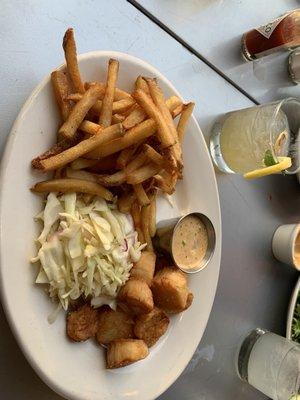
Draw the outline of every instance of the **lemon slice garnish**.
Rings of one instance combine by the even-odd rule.
[[[274,150],[275,154],[280,154],[283,147],[284,147],[285,143],[287,140],[289,136],[288,132],[286,130],[282,132],[281,132],[276,141],[274,145]]]
[[[290,157],[278,157],[278,163],[274,165],[251,171],[243,175],[245,179],[254,179],[262,177],[269,175],[278,173],[292,166],[292,162]]]

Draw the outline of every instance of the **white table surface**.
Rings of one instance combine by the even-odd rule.
[[[223,221],[223,251],[220,278],[214,306],[205,334],[193,358],[180,378],[160,399],[165,400],[230,400],[234,398],[248,400],[266,398],[237,379],[234,368],[234,357],[239,340],[251,328],[259,326],[284,334],[285,316],[290,294],[297,277],[294,273],[273,259],[270,248],[271,237],[274,230],[280,223],[296,221],[299,201],[299,186],[293,177],[274,176],[260,181],[246,182],[241,177],[217,174]],[[61,46],[62,35],[68,26],[74,27],[80,53],[101,49],[119,50],[140,57],[157,67],[178,89],[186,99],[195,99],[196,105],[195,114],[206,138],[216,117],[229,110],[250,106],[251,102],[195,56],[190,53],[141,13],[124,0],[98,1],[44,1],[14,1],[2,0],[0,16],[0,43],[1,47],[0,84],[0,116],[2,132],[0,146],[2,151],[11,126],[22,104],[41,78],[63,61]],[[19,349],[1,311],[0,320],[0,398],[7,400],[57,400],[61,398],[42,383],[28,364]]]
[[[282,77],[286,76],[287,64],[287,54],[279,54],[252,63],[246,62],[242,59],[240,51],[240,42],[242,34],[256,27],[266,24],[281,15],[300,6],[299,0],[277,0],[273,1],[251,0],[190,0],[186,1],[178,0],[133,0],[142,6],[186,42],[202,56],[216,67],[259,102],[265,102],[290,96],[299,96],[300,88],[286,81],[284,85]]]

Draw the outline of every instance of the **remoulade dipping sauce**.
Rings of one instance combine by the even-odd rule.
[[[182,268],[188,270],[197,268],[207,253],[208,245],[208,234],[205,225],[197,215],[189,215],[180,221],[173,234],[172,248],[172,252],[175,263]]]

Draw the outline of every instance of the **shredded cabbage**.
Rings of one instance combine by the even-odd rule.
[[[138,237],[135,231],[131,216],[119,212],[114,205],[96,197],[87,203],[84,196],[73,193],[60,195],[51,192],[48,196],[44,211],[39,214],[37,218],[43,222],[43,228],[37,242],[40,247],[37,256],[32,258],[31,262],[39,262],[40,267],[35,283],[40,284],[46,284],[50,298],[59,301],[59,306],[48,319],[53,322],[60,308],[67,310],[69,306],[70,300],[75,300],[82,296],[91,298],[91,304],[97,307],[104,304],[113,305],[119,289],[128,280],[133,263],[139,260],[141,252],[145,245],[138,242]]]

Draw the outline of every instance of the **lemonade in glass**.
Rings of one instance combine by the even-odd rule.
[[[291,157],[293,161],[293,170],[298,161],[298,151],[295,145],[295,138],[297,138],[300,124],[300,102],[296,99],[289,98],[281,101],[253,107],[228,113],[216,122],[213,128],[210,143],[210,151],[215,164],[222,172],[245,174],[255,170],[263,169],[279,163],[282,158]]]

